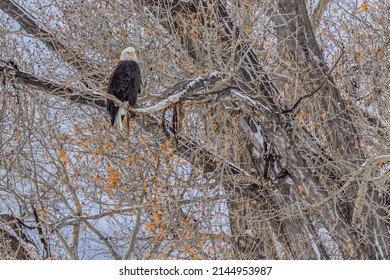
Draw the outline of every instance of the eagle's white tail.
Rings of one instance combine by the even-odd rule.
[[[116,122],[117,129],[121,131],[124,129],[124,122],[125,118],[127,115],[127,110],[124,110],[126,109],[120,107],[117,114],[115,122]]]

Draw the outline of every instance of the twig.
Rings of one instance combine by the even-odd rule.
[[[340,60],[343,55],[344,55],[345,51],[346,50],[342,49],[342,52],[336,62],[327,74],[325,75],[327,79],[322,82],[315,90],[308,94],[300,97],[296,103],[289,109],[286,109],[281,112],[284,114],[289,113],[295,110],[302,100],[313,96],[316,93],[324,86],[325,82],[329,80],[329,76],[333,71],[336,67]]]

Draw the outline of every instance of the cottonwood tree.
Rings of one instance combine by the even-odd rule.
[[[333,1],[326,0],[224,1],[145,0],[123,1],[47,1],[2,0],[0,4],[1,38],[1,75],[0,234],[1,258],[20,259],[388,259],[390,255],[389,122],[389,46],[388,13],[390,8],[386,1]],[[136,108],[128,108],[132,113],[126,132],[119,132],[110,125],[104,105],[108,98],[127,108],[104,91],[108,78],[118,60],[121,50],[131,45],[137,50],[143,78],[142,92]]]

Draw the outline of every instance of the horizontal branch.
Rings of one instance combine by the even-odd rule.
[[[381,155],[374,158],[367,160],[363,165],[362,163],[362,167],[364,167],[368,165],[374,165],[380,162],[386,162],[390,161],[390,154],[388,155]]]
[[[0,9],[6,13],[12,18],[29,34],[33,36],[45,44],[49,49],[55,53],[60,55],[67,63],[74,66],[78,69],[86,73],[90,73],[90,77],[93,78],[98,79],[100,75],[95,75],[100,71],[89,65],[83,56],[75,50],[63,44],[58,37],[54,35],[44,28],[39,26],[38,20],[25,9],[12,0],[0,0]],[[91,73],[96,73],[92,75]]]
[[[81,94],[79,90],[66,86],[54,81],[38,77],[30,73],[23,71],[19,70],[15,65],[8,65],[4,62],[0,64],[0,69],[3,73],[3,77],[7,80],[12,80],[16,79],[22,83],[55,96],[61,97],[82,104],[94,104],[100,106],[105,106],[105,99],[100,95],[89,93],[85,93]]]

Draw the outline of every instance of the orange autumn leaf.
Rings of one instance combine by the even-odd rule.
[[[251,28],[250,26],[244,26],[244,32],[246,33],[250,33],[252,29]]]
[[[152,259],[154,255],[152,253],[148,253],[144,256],[145,258],[146,259]]]
[[[40,210],[36,212],[40,215],[44,215],[42,216],[48,217],[49,216],[47,212],[43,210]]]
[[[109,198],[112,198],[113,197],[113,193],[112,192],[108,187],[107,185],[104,185],[103,189],[109,196]]]
[[[59,154],[60,158],[64,161],[68,160],[68,155],[67,157],[66,153],[64,149],[61,149]]]
[[[146,181],[144,181],[143,180],[142,185],[145,192],[147,188],[147,184]]]
[[[120,34],[118,35],[123,36],[125,33],[121,27],[122,26],[118,25],[117,28],[116,32],[117,30],[117,34]]]
[[[363,50],[358,50],[357,53],[357,60],[360,64],[363,60]]]
[[[316,127],[316,125],[315,124],[311,124],[308,128],[309,133],[310,132],[313,131]]]
[[[112,186],[116,185],[119,180],[119,173],[112,168],[113,167],[109,167],[107,168],[108,172],[108,176],[107,180],[108,184]]]
[[[105,150],[112,150],[114,148],[114,144],[112,143],[107,144],[105,146]]]
[[[145,226],[146,230],[149,232],[154,232],[155,230],[155,226],[153,224],[149,223],[148,222]]]
[[[152,215],[153,215],[153,221],[155,226],[159,226],[158,225],[160,221],[160,217],[159,214],[155,211]]]
[[[162,71],[164,68],[162,64],[157,64],[157,69],[158,71]]]
[[[368,6],[368,4],[367,3],[363,3],[362,5],[361,3],[361,10],[358,12],[361,13],[367,10]]]
[[[135,159],[135,157],[133,156],[131,157],[129,157],[125,159],[124,164],[127,165],[129,164],[134,165]]]
[[[86,148],[88,148],[90,144],[90,142],[89,141],[85,141],[82,145]]]

